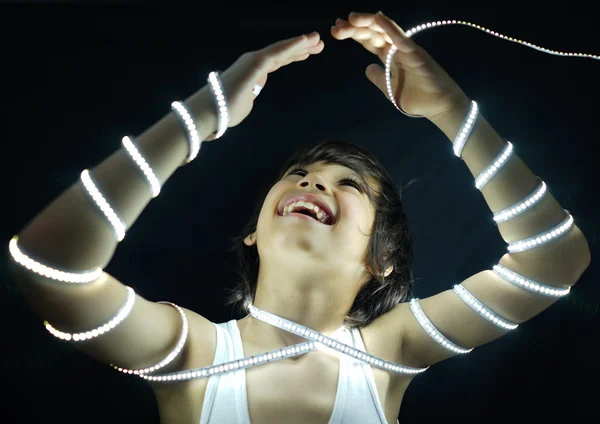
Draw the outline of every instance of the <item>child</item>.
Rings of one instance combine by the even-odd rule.
[[[156,394],[162,422],[240,423],[295,422],[383,423],[396,421],[403,394],[414,376],[435,363],[493,340],[544,310],[567,292],[590,263],[588,243],[571,218],[505,142],[477,112],[477,107],[438,64],[384,14],[351,14],[347,21],[339,19],[331,33],[338,40],[353,38],[390,67],[390,79],[378,64],[367,67],[367,76],[403,113],[427,118],[450,138],[457,155],[465,161],[495,218],[509,251],[492,271],[481,271],[452,289],[426,299],[406,302],[411,285],[412,243],[400,196],[383,167],[365,150],[344,142],[318,143],[300,151],[288,160],[244,233],[241,260],[247,271],[241,286],[231,296],[248,314],[244,319],[215,324],[195,312],[174,305],[149,302],[103,271],[126,231],[178,167],[195,159],[201,142],[219,139],[227,129],[243,122],[271,72],[324,50],[318,33],[279,42],[259,51],[243,54],[221,77],[211,73],[209,83],[134,140],[124,138],[123,147],[90,171],[52,203],[9,243],[13,273],[28,301],[47,322],[47,330],[99,360],[149,380]]]

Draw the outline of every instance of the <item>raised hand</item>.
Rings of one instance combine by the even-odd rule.
[[[311,55],[320,53],[324,49],[324,44],[317,32],[280,41],[259,50],[245,53],[236,60],[221,76],[226,98],[228,103],[230,119],[228,127],[233,127],[242,122],[251,112],[256,96],[251,92],[255,83],[264,88],[269,74],[288,64],[305,60]]]
[[[386,57],[393,43],[397,49],[391,61],[391,84],[395,102],[404,111],[409,114],[423,116],[431,119],[449,111],[454,107],[459,107],[469,100],[457,84],[427,52],[408,37],[398,25],[380,12],[373,14],[351,12],[347,21],[338,18],[331,30],[332,36],[338,40],[353,39],[362,45],[365,49],[374,54],[385,64]],[[366,69],[366,77],[389,99],[385,78],[385,69],[377,64],[371,64]]]

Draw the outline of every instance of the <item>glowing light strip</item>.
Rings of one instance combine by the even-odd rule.
[[[81,172],[81,180],[87,191],[113,227],[118,241],[122,241],[125,235],[125,225],[110,206],[104,198],[92,180],[89,172],[87,169]]]
[[[503,150],[490,166],[489,166],[483,171],[478,176],[475,181],[475,186],[480,190],[489,182],[506,163],[511,156],[513,152],[513,147],[511,143],[507,141],[507,144]]]
[[[396,102],[391,84],[391,61],[394,55],[397,50],[396,46],[392,44],[392,45],[386,57],[385,64],[385,71],[386,87],[389,99],[396,108],[398,110],[404,114],[411,117],[423,117],[418,115],[412,115],[405,112],[398,106]]]
[[[476,102],[472,101],[469,111],[466,118],[457,134],[457,135],[453,143],[453,149],[454,153],[457,157],[461,157],[464,147],[474,127],[474,123],[478,116],[478,106]]]
[[[34,260],[20,250],[18,243],[18,236],[16,235],[9,241],[9,251],[13,259],[20,265],[31,271],[44,277],[63,282],[82,284],[89,283],[98,279],[102,273],[102,269],[98,268],[96,270],[80,273],[70,273],[51,268]]]
[[[209,75],[208,80],[217,104],[218,108],[218,128],[217,132],[214,137],[217,139],[221,137],[224,134],[228,127],[229,121],[229,116],[226,99],[225,100],[224,91],[218,72],[211,72]]]
[[[205,367],[152,376],[145,374],[141,374],[140,377],[149,381],[182,381],[200,378],[204,378],[216,375],[223,374],[241,369],[249,368],[257,365],[261,365],[283,359],[300,355],[311,351],[315,349],[315,343],[311,342],[307,342],[282,349],[273,350],[262,354],[244,358],[242,359],[209,366]]]
[[[428,368],[414,368],[388,361],[355,348],[340,342],[333,338],[304,326],[262,310],[253,305],[249,305],[250,314],[255,318],[268,323],[277,327],[315,342],[318,347],[328,348],[351,357],[358,360],[388,371],[405,374],[416,374],[424,371]]]
[[[266,352],[262,354],[220,364],[194,369],[159,375],[150,376],[145,374],[139,376],[150,381],[181,381],[209,377],[213,375],[218,375],[299,355],[318,349],[327,349],[339,352],[374,366],[398,373],[413,374],[422,372],[429,368],[412,368],[390,362],[354,348],[315,331],[257,308],[249,304],[251,315],[258,319],[308,339],[312,339],[312,341]],[[338,331],[343,330],[342,326]]]
[[[160,183],[157,178],[152,169],[147,162],[142,156],[139,151],[134,144],[130,137],[126,136],[122,138],[122,143],[126,150],[132,160],[136,163],[143,173],[151,188],[152,197],[154,198],[158,196],[160,192]]]
[[[120,324],[130,313],[133,308],[135,300],[135,292],[131,287],[127,287],[127,297],[125,302],[116,315],[108,322],[94,329],[88,331],[76,333],[67,333],[56,329],[47,322],[49,321],[44,321],[44,324],[47,330],[54,336],[63,340],[70,341],[85,341],[97,337],[110,331]]]
[[[453,291],[470,307],[481,316],[498,327],[509,330],[512,330],[518,327],[518,324],[513,323],[504,319],[496,314],[474,296],[465,288],[460,284],[453,286]]]
[[[540,182],[540,184],[534,193],[532,194],[524,200],[510,207],[496,213],[495,213],[493,218],[496,223],[500,223],[506,221],[515,217],[519,215],[528,210],[539,202],[543,198],[547,191],[546,183],[537,177]]]
[[[201,141],[196,124],[185,106],[184,102],[174,101],[171,105],[172,110],[173,110],[183,123],[186,129],[188,141],[190,145],[190,149],[187,160],[187,164],[195,159],[199,152],[201,145]]]
[[[442,334],[425,315],[420,306],[417,298],[413,298],[410,302],[410,308],[418,322],[431,338],[443,347],[455,353],[462,354],[466,354],[473,350],[473,348],[469,349],[464,348],[457,345],[452,342],[444,336]]]
[[[424,30],[438,26],[449,25],[462,25],[472,27],[505,40],[524,45],[545,53],[559,56],[578,57],[588,58],[598,60],[600,60],[600,56],[583,53],[575,53],[563,52],[552,50],[518,39],[504,35],[486,28],[482,26],[465,21],[457,20],[449,20],[445,21],[439,21],[431,22],[417,26],[407,31],[406,36],[411,37],[415,34]]]
[[[542,52],[558,56],[579,57],[600,60],[600,56],[582,53],[573,53],[563,52],[547,49],[525,41],[507,36],[470,22],[458,20],[445,20],[430,22],[417,26],[406,31],[406,36],[410,38],[415,34],[429,28],[448,25],[462,25],[472,27],[505,40],[524,45]],[[385,64],[386,87],[388,93],[388,97],[392,103],[398,110],[407,115],[413,117],[423,117],[418,115],[411,115],[406,113],[396,104],[391,84],[391,59],[398,49],[393,43],[386,57]]]
[[[547,296],[560,297],[567,295],[570,291],[570,287],[566,288],[559,288],[552,286],[541,284],[511,270],[499,264],[498,264],[493,267],[494,272],[508,282],[535,293],[545,295]]]
[[[323,334],[299,324],[258,308],[253,305],[249,305],[250,314],[255,318],[312,341],[319,345],[333,350],[361,361],[385,370],[401,374],[417,374],[426,370],[428,368],[414,368],[394,363],[362,351]]]
[[[525,251],[547,243],[569,231],[574,224],[574,220],[568,210],[564,210],[567,216],[559,225],[548,231],[526,239],[510,243],[507,250],[511,253]]]
[[[139,375],[154,372],[164,367],[173,361],[179,354],[182,350],[188,337],[188,321],[184,312],[180,307],[170,302],[156,302],[158,303],[162,303],[170,305],[176,308],[179,313],[182,320],[182,330],[177,344],[173,350],[163,359],[155,365],[143,369],[133,370],[120,367],[110,364],[113,368],[123,373]]]

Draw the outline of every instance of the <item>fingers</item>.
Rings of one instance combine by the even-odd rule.
[[[261,50],[262,53],[276,57],[279,59],[290,56],[295,56],[310,53],[310,51],[320,52],[324,45],[320,38],[319,34],[316,32],[307,35],[303,35],[280,41],[270,45]],[[320,49],[317,47],[321,46]]]
[[[273,72],[281,67],[291,63],[304,60],[311,55],[320,53],[324,48],[324,44],[317,32],[283,40],[266,47],[258,52],[261,63],[261,69],[267,73]]]
[[[377,55],[383,63],[385,62],[390,48],[393,44],[397,49],[393,59],[398,63],[407,68],[416,68],[420,67],[425,63],[427,56],[425,52],[417,46],[395,22],[387,17],[381,11],[376,14],[351,12],[349,16],[349,20],[345,21],[337,18],[335,26],[331,29],[332,36],[339,40],[351,38],[358,42],[369,51]]]
[[[414,51],[416,47],[416,45],[396,23],[385,15],[381,11],[374,15],[374,21],[391,39],[394,45],[401,51],[406,53],[410,53]]]
[[[332,28],[332,34],[335,38],[340,40],[349,38],[353,38],[357,41],[370,40],[373,45],[378,48],[383,47],[388,43],[385,38],[385,34],[379,32],[369,27],[359,27],[352,25],[352,24],[341,19],[337,19],[335,27]]]
[[[366,68],[365,73],[368,79],[383,93],[386,98],[388,97],[386,85],[385,80],[385,73],[384,69],[380,66],[376,64],[371,64]]]
[[[351,12],[349,16],[349,22],[353,25],[359,27],[366,27],[370,29],[383,35],[387,43],[393,44],[391,39],[375,20],[375,15],[366,13]]]
[[[369,27],[357,27],[348,22],[341,19],[337,19],[334,27],[331,28],[331,33],[333,37],[339,40],[342,40],[350,38],[358,42],[367,50],[372,53],[381,57],[381,49],[391,44],[386,41],[384,34]]]

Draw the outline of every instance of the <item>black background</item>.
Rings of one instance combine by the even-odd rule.
[[[393,3],[346,3],[338,6],[306,3],[235,6],[231,3],[149,4],[0,4],[2,70],[1,197],[3,218],[2,239],[6,242],[54,198],[78,179],[80,171],[98,163],[119,147],[123,134],[138,134],[169,111],[170,101],[184,99],[203,85],[209,71],[226,68],[241,54],[280,40],[318,29],[326,45],[322,54],[272,73],[250,116],[216,143],[204,143],[196,161],[176,172],[130,230],[106,270],[150,300],[170,300],[220,323],[236,317],[223,303],[225,288],[235,285],[234,255],[227,253],[228,241],[242,229],[261,190],[270,183],[284,159],[302,145],[335,137],[365,146],[381,160],[399,184],[418,179],[403,195],[416,240],[415,295],[423,299],[495,264],[506,248],[466,166],[452,154],[450,142],[429,121],[402,116],[364,76],[365,67],[378,60],[353,41],[334,41],[328,30],[337,17],[347,18],[349,11],[383,11],[406,29],[431,20],[462,19],[555,50],[600,54],[600,45],[593,2],[534,3],[398,2]],[[599,315],[598,287],[597,136],[600,60],[551,56],[460,25],[427,30],[414,37],[457,81],[499,133],[512,142],[521,158],[541,177],[564,208],[569,209],[591,245],[593,262],[569,296],[501,339],[437,365],[415,379],[404,397],[399,419],[401,423],[438,422],[442,419],[465,423],[498,422],[525,423],[546,419],[568,422],[600,418],[597,405]],[[16,290],[6,271],[7,254],[2,263],[0,306],[2,317],[2,380],[5,389],[0,409],[2,422],[121,423],[159,423],[155,400],[147,384],[88,358],[48,334]]]

